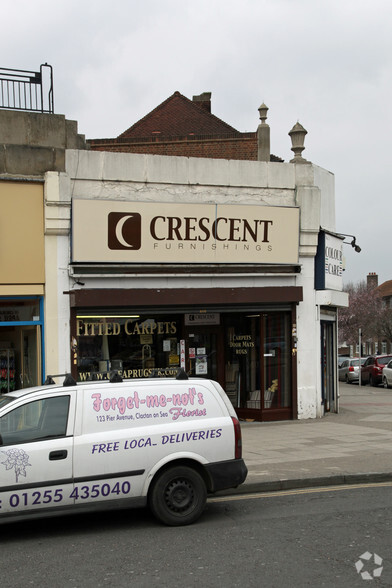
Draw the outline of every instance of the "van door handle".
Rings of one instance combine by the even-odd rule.
[[[56,450],[58,451],[53,451],[49,453],[49,460],[61,460],[66,458],[68,453],[67,450]]]

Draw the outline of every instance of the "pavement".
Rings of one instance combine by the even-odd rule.
[[[339,383],[339,413],[327,413],[323,418],[290,421],[270,422],[241,422],[243,445],[243,457],[248,468],[248,475],[245,483],[236,489],[225,492],[229,494],[237,493],[260,492],[334,485],[392,481],[392,390],[352,384]]]

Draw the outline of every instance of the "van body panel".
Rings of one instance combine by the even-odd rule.
[[[153,482],[152,492],[157,493],[155,481],[171,468],[177,476],[171,483],[170,492],[185,495],[193,480],[186,481],[188,471],[193,470],[201,475],[209,492],[237,486],[245,480],[247,471],[243,459],[235,459],[236,438],[233,420],[237,415],[220,385],[209,380],[193,378],[188,380],[162,379],[115,382],[85,382],[69,386],[45,386],[8,395],[7,402],[0,403],[0,521],[10,516],[64,511],[69,508],[111,508],[116,505],[145,503]],[[186,524],[185,509],[177,508],[174,497],[171,506],[175,518],[178,510],[180,524]],[[196,486],[202,484],[194,475]]]

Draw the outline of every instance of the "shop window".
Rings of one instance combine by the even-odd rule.
[[[225,339],[226,343],[225,362],[225,389],[234,407],[243,408],[260,408],[260,314],[251,315],[234,314],[225,317]]]
[[[42,298],[26,299],[14,297],[9,299],[0,299],[0,393],[12,391],[16,389],[39,385],[42,381],[42,336],[41,331],[43,323],[43,317]]]
[[[156,376],[161,377],[175,375],[180,367],[180,317],[170,316],[153,317],[149,315],[118,315],[93,316],[78,314],[76,321],[76,340],[74,344],[74,360],[76,360],[79,379],[84,380],[88,379],[94,374],[99,378],[106,378],[109,370],[117,370],[125,378],[139,378]]]
[[[292,402],[291,389],[291,317],[289,313],[265,313],[261,314],[235,314],[225,317],[225,389],[234,407],[239,409],[262,410],[274,408],[285,408],[290,407]]]
[[[263,371],[264,375],[264,408],[282,408],[291,406],[291,347],[290,343],[291,339],[291,322],[289,313],[272,313],[263,315],[264,359]]]

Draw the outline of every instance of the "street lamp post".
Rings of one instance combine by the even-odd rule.
[[[361,386],[361,328],[359,328],[359,380],[358,385]]]

